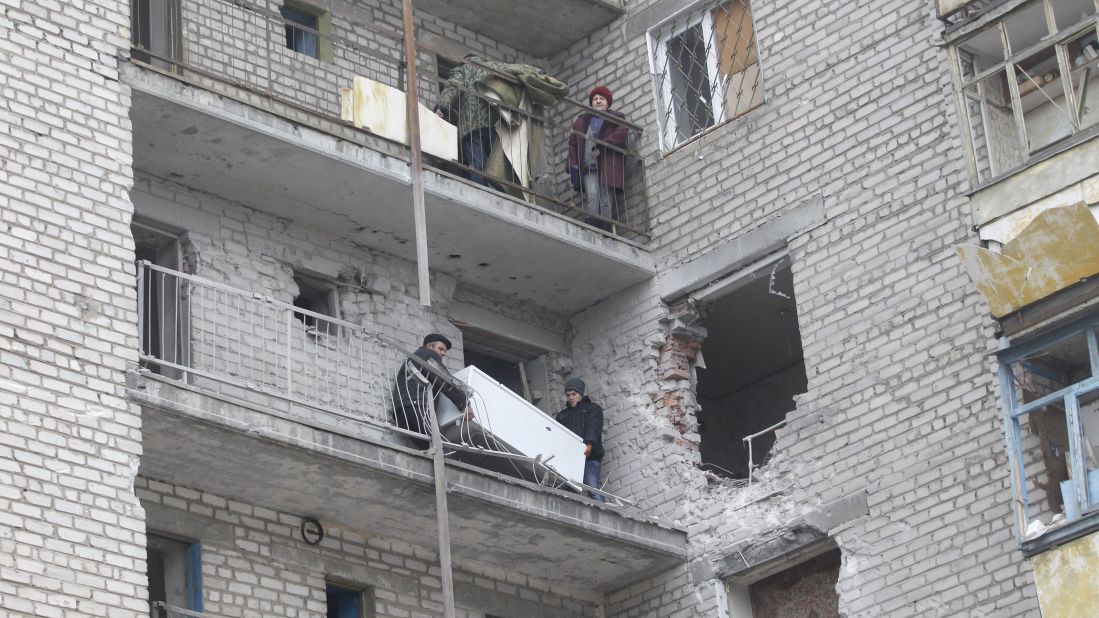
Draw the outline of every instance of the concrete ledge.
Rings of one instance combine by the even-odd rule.
[[[436,545],[432,465],[427,455],[395,444],[344,435],[239,406],[173,383],[131,374],[131,399],[143,406],[144,448],[141,475],[223,495],[284,512],[315,516],[351,529],[424,547]],[[574,494],[543,487],[455,462],[447,465],[452,544],[456,564],[512,564],[529,575],[571,588],[578,580],[594,591],[608,591],[683,563],[686,556],[686,532],[623,513]],[[575,561],[577,555],[590,556],[586,561]]]

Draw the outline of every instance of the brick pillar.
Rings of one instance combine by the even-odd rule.
[[[118,63],[129,47],[129,3],[123,0],[90,0],[82,3],[9,0],[0,11],[1,76],[5,98],[0,110],[0,239],[0,525],[0,615],[140,617],[147,615],[143,510],[132,492],[141,446],[139,409],[127,401],[124,373],[136,363],[137,338],[133,240],[130,233],[132,168],[129,89],[119,82]]]

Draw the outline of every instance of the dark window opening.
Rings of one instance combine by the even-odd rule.
[[[133,0],[132,5],[131,20],[132,42],[131,55],[133,59],[164,69],[174,70],[177,66],[172,62],[181,57],[182,40],[179,27],[180,21],[181,3],[177,0]]]
[[[441,55],[436,55],[436,62],[438,85],[437,90],[440,96],[448,84],[451,72],[460,65],[460,62],[455,61]]]
[[[368,594],[369,590],[360,588],[330,583],[326,583],[326,590],[327,618],[371,618],[374,614],[372,606],[372,596]]]
[[[488,352],[474,350],[466,348],[464,355],[466,366],[473,365],[512,391],[530,401],[529,390],[524,379],[524,370],[521,366],[522,363],[496,356]]]
[[[285,21],[285,44],[287,48],[310,57],[319,58],[318,33],[320,29],[320,16],[301,7],[288,5],[284,5],[279,10]]]
[[[708,52],[701,25],[695,25],[681,33],[670,38],[667,44],[669,58],[671,86],[674,92],[682,93],[682,98],[677,100],[674,109],[676,125],[679,132],[676,140],[680,142],[703,131],[714,124],[714,119],[711,99],[713,95],[707,68]]]
[[[708,333],[701,349],[705,367],[698,370],[697,397],[700,408],[699,415],[702,467],[722,476],[738,479],[747,479],[752,470],[764,465],[775,441],[775,431],[769,429],[780,423],[795,406],[793,397],[806,391],[807,383],[790,268],[785,266],[751,281],[715,301],[707,308],[704,323]],[[743,439],[754,434],[761,434],[751,439],[752,463],[748,462],[749,446]]]
[[[201,580],[201,552],[199,544],[175,539],[151,533],[147,535],[147,572],[149,583],[149,602],[155,607],[157,603],[171,607],[197,611],[202,611],[203,602]]]
[[[297,285],[298,291],[292,302],[293,306],[315,314],[334,318],[338,318],[336,292],[335,285],[307,275],[295,274],[294,281]],[[333,327],[332,323],[313,315],[302,312],[295,312],[294,317],[308,327],[325,334]]]
[[[185,365],[186,355],[186,314],[183,309],[183,300],[186,296],[186,282],[172,273],[146,268],[140,274],[142,278],[141,319],[142,353],[145,357],[141,362],[143,367],[159,374],[178,379],[182,373],[179,369],[157,362],[158,360],[177,365]],[[130,226],[135,242],[135,256],[138,261],[147,261],[153,265],[174,271],[181,270],[181,249],[179,234],[151,224],[136,221]]]

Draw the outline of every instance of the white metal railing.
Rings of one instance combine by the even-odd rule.
[[[755,464],[753,460],[753,440],[758,437],[774,432],[783,427],[787,422],[785,419],[773,425],[758,432],[746,436],[742,439],[747,447],[747,459],[748,471],[747,478],[749,487],[752,482],[753,472],[762,466],[762,464]]]
[[[153,372],[235,395],[250,391],[275,396],[295,403],[369,421],[385,423],[387,406],[382,362],[396,365],[403,353],[381,346],[378,338],[364,330],[361,326],[285,303],[262,293],[250,292],[141,261],[138,265],[140,356],[143,366]]]

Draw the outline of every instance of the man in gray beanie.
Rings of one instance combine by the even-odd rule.
[[[583,483],[591,487],[600,487],[601,461],[605,452],[602,444],[603,412],[602,408],[585,395],[586,385],[580,378],[572,377],[566,381],[565,387],[566,407],[555,416],[558,422],[584,440],[586,458]],[[591,497],[600,502],[605,502],[604,496],[588,492]]]

